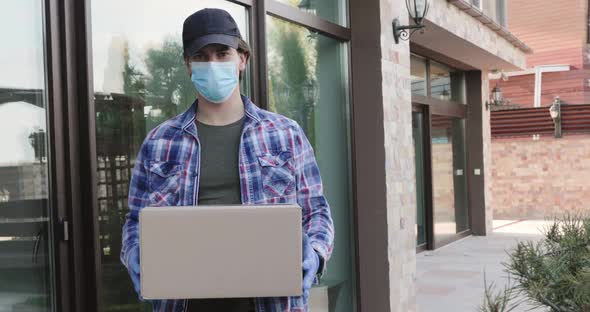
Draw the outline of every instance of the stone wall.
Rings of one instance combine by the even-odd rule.
[[[416,311],[415,290],[416,258],[416,235],[414,231],[414,227],[416,216],[416,201],[414,151],[412,131],[412,112],[410,78],[410,51],[408,42],[403,41],[396,45],[392,33],[391,21],[398,16],[403,24],[408,24],[406,5],[404,0],[380,0],[381,10],[381,27],[382,81],[386,170],[388,235],[389,247],[391,311],[402,312],[409,312]]]
[[[489,189],[493,194],[492,202],[495,219],[543,219],[569,212],[579,211],[590,212],[590,135],[566,135],[560,139],[556,139],[550,136],[545,136],[536,141],[530,137],[524,138],[494,139],[492,145],[493,164],[492,169],[492,179]]]

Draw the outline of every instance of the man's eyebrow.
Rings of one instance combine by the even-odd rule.
[[[224,52],[229,50],[230,48],[229,46],[223,45],[219,45],[221,46],[217,47],[216,52]]]

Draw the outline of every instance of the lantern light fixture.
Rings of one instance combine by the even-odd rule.
[[[406,0],[406,5],[408,12],[410,16],[414,21],[414,25],[410,25],[402,26],[398,18],[395,18],[392,23],[393,29],[393,33],[396,44],[398,44],[400,39],[403,40],[408,40],[415,31],[419,30],[423,31],[425,26],[423,23],[424,19],[427,14],[429,9],[429,5],[428,0]]]
[[[498,85],[497,85],[493,88],[492,93],[492,97],[491,101],[487,101],[486,104],[486,109],[489,110],[490,106],[500,106],[504,104],[505,103],[502,91]]]

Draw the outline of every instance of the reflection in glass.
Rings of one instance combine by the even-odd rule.
[[[314,148],[323,179],[325,194],[331,206],[332,214],[337,234],[333,255],[328,264],[328,270],[323,279],[322,284],[312,290],[311,311],[330,311],[343,312],[354,311],[354,291],[353,236],[350,183],[350,157],[348,75],[347,69],[348,59],[346,44],[310,31],[305,28],[267,16],[268,63],[269,87],[269,110],[275,111],[295,120],[301,125]]]
[[[41,1],[19,0],[2,1],[0,13],[0,37],[6,42],[0,50],[0,139],[2,145],[0,152],[0,311],[25,311],[38,312],[53,311],[53,251],[50,223],[49,190],[47,152],[47,114],[46,81],[44,41],[44,7]]]
[[[432,120],[432,172],[434,223],[435,241],[437,245],[445,243],[456,234],[469,229],[467,202],[467,189],[465,171],[466,167],[465,136],[465,119],[433,115]]]
[[[224,9],[230,13],[236,21],[245,40],[248,41],[247,13],[244,7],[221,0],[178,1],[102,0],[91,2],[93,51],[94,95],[96,114],[98,198],[102,273],[102,306],[105,311],[151,311],[151,305],[146,303],[140,305],[126,270],[119,260],[121,244],[121,231],[125,215],[128,211],[127,199],[129,182],[137,153],[148,131],[164,121],[186,110],[196,98],[196,92],[187,73],[183,58],[181,35],[183,19],[196,11],[207,7]],[[242,84],[242,92],[249,94],[249,76],[248,71]]]
[[[411,84],[412,94],[424,96],[427,96],[427,66],[425,60],[415,55],[411,55]]]
[[[275,0],[277,1],[299,9],[303,11],[317,16],[336,24],[343,26],[347,26],[347,0]]]
[[[450,68],[450,67],[431,61],[430,63],[431,97],[446,101],[453,101],[461,103],[465,103],[465,88],[464,73]]]

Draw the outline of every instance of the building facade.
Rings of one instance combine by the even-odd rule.
[[[511,32],[524,41],[535,51],[527,56],[526,67],[523,71],[506,72],[504,80],[493,79],[492,86],[498,85],[502,90],[509,105],[520,107],[543,107],[551,105],[555,96],[559,96],[565,104],[590,104],[590,88],[588,83],[590,58],[588,47],[589,42],[588,31],[588,0],[558,0],[554,1],[544,0],[534,2],[523,0],[508,1],[508,27]]]
[[[552,218],[568,213],[580,213],[588,211],[586,204],[590,198],[590,188],[585,181],[589,179],[590,165],[583,159],[588,159],[588,147],[590,143],[590,79],[588,45],[589,41],[588,22],[588,1],[583,0],[565,1],[531,1],[515,0],[508,3],[508,28],[532,47],[534,53],[527,55],[526,70],[503,73],[502,79],[491,79],[490,88],[499,87],[505,100],[504,106],[494,108],[492,115],[492,152],[493,161],[491,187],[493,191],[492,203],[495,208],[495,217],[502,219],[539,219]],[[560,110],[559,123],[553,122],[548,109],[555,101],[559,96]]]
[[[184,17],[201,8],[214,7],[230,11],[253,50],[249,69],[242,82],[242,89],[258,106],[292,117],[303,127],[316,152],[337,232],[335,250],[322,283],[312,290],[312,311],[415,311],[415,257],[417,250],[434,249],[466,235],[485,235],[491,231],[492,208],[489,204],[490,150],[488,72],[525,69],[525,55],[531,49],[506,29],[505,1],[430,0],[424,31],[414,33],[409,41],[394,42],[392,21],[397,18],[403,26],[410,23],[405,0],[271,0],[135,1],[18,0],[2,3],[0,33],[14,43],[0,50],[0,112],[3,148],[0,158],[0,281],[0,308],[10,311],[150,311],[149,303],[139,303],[126,272],[118,259],[130,174],[138,149],[147,132],[159,123],[185,110],[194,101],[195,93],[185,71],[179,34]]]

